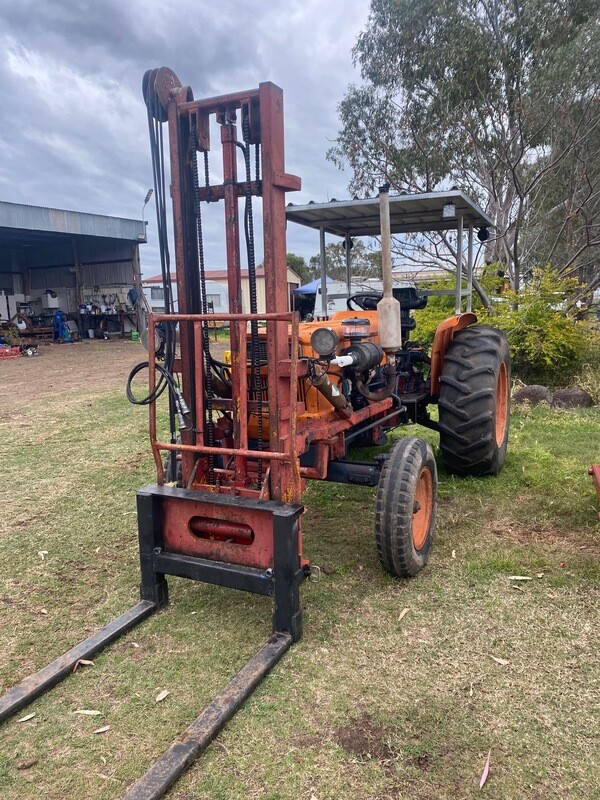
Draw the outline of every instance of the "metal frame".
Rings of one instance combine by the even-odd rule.
[[[273,598],[273,635],[186,731],[125,796],[129,800],[159,798],[206,746],[288,648],[302,636],[301,585],[311,570],[302,556],[300,496],[307,478],[376,484],[380,465],[345,461],[347,441],[412,418],[427,425],[417,414],[426,394],[380,395],[359,410],[334,406],[321,417],[302,419],[297,380],[309,376],[308,363],[299,361],[299,321],[297,312],[281,312],[288,306],[284,192],[300,188],[300,180],[284,171],[282,90],[268,82],[253,90],[195,102],[189,87],[182,87],[171,71],[162,68],[153,79],[168,119],[179,314],[150,315],[148,340],[154,343],[156,324],[179,325],[180,357],[173,370],[181,374],[183,395],[194,421],[181,431],[181,442],[161,442],[157,437],[156,399],[149,402],[150,437],[158,481],[137,493],[141,602],[0,698],[0,720],[12,715],[70,673],[79,659],[91,656],[169,602],[168,575],[183,577]],[[197,201],[224,202],[230,312],[217,318],[231,323],[230,396],[212,398],[204,357],[206,323],[215,321],[215,315],[202,313]],[[242,314],[238,198],[258,195],[262,200],[267,309],[265,314]],[[222,185],[199,188],[195,170],[196,153],[210,150],[209,117],[215,114],[220,125],[224,177]],[[254,330],[259,323],[265,323],[266,375],[268,403],[248,391],[247,326]],[[250,143],[262,145],[261,180],[238,182],[236,116],[240,109],[250,127]],[[270,436],[266,447],[253,450],[249,419],[267,407]],[[213,398],[227,414],[232,426],[215,447],[209,420]],[[184,488],[166,485],[162,454],[166,452],[180,455]],[[156,366],[149,358],[150,397],[155,389]],[[323,275],[325,225],[320,225]],[[299,454],[312,456],[301,463]],[[262,461],[268,465],[262,476]]]
[[[447,290],[431,290],[430,294],[455,296],[455,313],[461,313],[463,298],[466,298],[466,311],[472,310],[473,273],[474,268],[473,237],[474,227],[493,227],[493,221],[463,192],[454,190],[438,192],[406,194],[390,198],[391,213],[395,214],[390,225],[392,234],[457,230],[457,242],[455,288]],[[346,243],[346,277],[347,297],[351,292],[351,253],[348,244],[352,237],[379,235],[378,217],[371,213],[379,199],[336,201],[299,206],[289,205],[286,211],[288,220],[318,230],[320,246],[321,305],[320,314],[323,319],[328,319],[326,273],[326,233],[343,237]],[[450,201],[460,204],[453,218],[442,219],[441,212],[442,205]],[[421,211],[403,213],[403,206],[420,203]],[[466,266],[464,262],[464,230],[466,226],[468,232]],[[439,218],[434,222],[421,219],[438,213]],[[463,278],[467,280],[463,290]]]

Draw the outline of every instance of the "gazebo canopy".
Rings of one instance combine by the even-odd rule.
[[[309,295],[317,293],[318,289],[321,285],[321,278],[317,278],[310,282],[301,286],[300,286],[293,290],[293,294],[302,294]],[[334,281],[330,277],[326,276],[326,283],[331,283]]]

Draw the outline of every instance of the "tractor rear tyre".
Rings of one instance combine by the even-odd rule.
[[[474,326],[458,331],[448,346],[440,379],[439,414],[440,444],[443,464],[448,472],[462,476],[496,475],[505,461],[508,437],[510,402],[510,359],[506,335],[503,331],[485,326]]]
[[[417,574],[428,561],[435,524],[437,493],[437,469],[431,446],[424,441],[413,437],[407,437],[398,441],[393,447],[383,465],[377,493],[375,524],[377,550],[382,567],[388,572],[399,577],[411,577]]]

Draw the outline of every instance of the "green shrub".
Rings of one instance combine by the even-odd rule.
[[[429,296],[427,305],[424,309],[413,311],[417,326],[412,338],[429,348],[431,347],[437,327],[441,322],[454,314],[455,302],[455,295],[435,295]],[[498,293],[502,282],[497,276],[495,267],[489,267],[485,273],[478,279],[488,294]],[[453,292],[455,287],[455,282],[453,278],[420,285],[419,290],[449,290]],[[473,311],[479,316],[483,312],[484,308],[479,296],[474,290],[472,300]]]
[[[579,287],[576,279],[562,278],[550,266],[533,270],[531,278],[517,297],[513,291],[506,291],[502,297],[494,301],[492,311],[485,311],[480,316],[480,321],[505,330],[508,337],[513,367],[513,374],[528,383],[536,382],[556,386],[568,385],[585,364],[600,363],[600,336],[588,322],[575,319],[568,314],[568,300]]]
[[[523,286],[518,298],[510,289],[500,293],[500,286],[493,266],[480,280],[492,297],[493,305],[491,310],[484,309],[478,296],[473,293],[473,308],[480,322],[505,330],[508,337],[514,376],[527,383],[539,383],[555,386],[563,386],[574,382],[575,376],[588,376],[600,373],[600,332],[589,322],[575,319],[567,313],[568,300],[580,286],[576,279],[562,278],[550,266],[533,270],[530,280]],[[438,324],[454,313],[454,296],[431,296],[425,309],[413,313],[418,324],[413,337],[430,348]],[[438,289],[453,289],[454,281],[450,279],[421,288]],[[598,392],[590,391],[596,398]]]
[[[429,296],[427,306],[423,309],[414,311],[413,315],[416,321],[416,328],[411,337],[413,340],[417,340],[429,350],[433,342],[435,331],[440,322],[454,314],[454,297],[448,295],[438,296]],[[420,286],[419,289],[453,289],[452,281],[448,280]]]

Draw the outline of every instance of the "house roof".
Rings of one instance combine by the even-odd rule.
[[[210,280],[217,281],[227,279],[228,274],[227,270],[206,270],[205,273],[206,280]],[[161,274],[148,278],[144,278],[142,281],[143,284],[162,284],[163,279]],[[241,269],[241,278],[248,278],[249,274],[247,269]],[[170,272],[170,279],[171,283],[175,283],[177,279],[175,272]],[[257,268],[256,273],[257,277],[264,277],[264,270]]]

